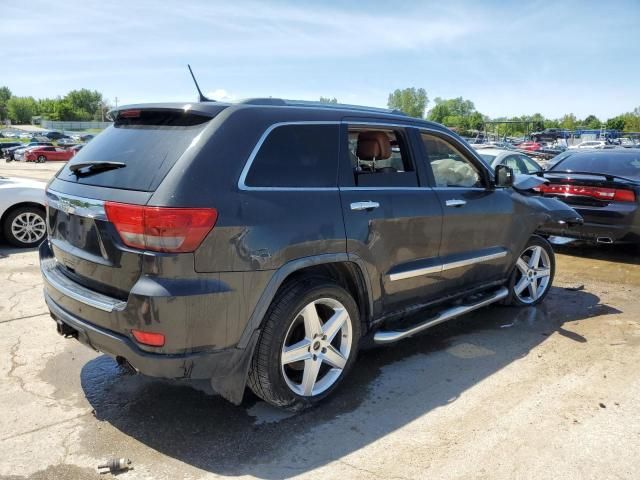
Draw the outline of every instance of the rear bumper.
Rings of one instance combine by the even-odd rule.
[[[605,243],[629,243],[640,242],[640,216],[637,203],[631,202],[627,203],[617,202],[604,207],[589,207],[569,205],[584,218],[584,224],[571,226],[563,225],[545,225],[541,232],[546,234],[596,242],[600,239],[606,239]]]
[[[170,354],[152,353],[141,350],[134,342],[127,337],[97,326],[66,311],[61,307],[45,292],[45,300],[53,319],[65,327],[57,330],[70,334],[83,344],[95,350],[106,354],[120,361],[124,360],[138,372],[153,377],[173,379],[203,379],[210,380],[213,389],[222,396],[234,404],[240,404],[243,397],[248,369],[259,334],[255,331],[245,349],[233,348],[216,351],[204,351],[179,354]]]
[[[118,358],[128,361],[138,372],[152,377],[205,379],[210,378],[217,365],[229,363],[230,359],[240,351],[234,348],[213,352],[203,352],[184,354],[160,354],[143,351],[129,338],[93,324],[66,311],[61,307],[45,292],[45,300],[50,311],[52,318],[57,322],[61,322],[75,331],[73,336],[83,344],[95,350],[106,354],[114,358]]]
[[[640,242],[640,228],[627,225],[606,225],[590,223],[586,223],[582,225],[562,228],[549,227],[545,227],[540,233],[557,236],[573,238],[580,240],[596,242],[600,239],[604,243],[636,243]],[[610,239],[611,241],[603,241],[603,239]]]

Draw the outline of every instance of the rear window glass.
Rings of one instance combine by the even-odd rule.
[[[246,185],[252,187],[298,187],[302,188],[333,187],[337,185],[338,156],[339,146],[339,125],[285,125],[277,127],[271,131],[260,147],[251,165],[245,181]]]
[[[109,127],[87,143],[59,173],[58,179],[83,184],[130,190],[154,191],[162,180],[173,166],[207,125],[211,117],[179,112],[143,112],[139,115],[130,118],[116,119],[113,126]],[[103,161],[125,163],[127,167],[106,171],[84,177],[77,177],[69,170],[69,166],[79,163]]]
[[[552,167],[550,171],[563,171],[567,170],[583,172],[587,172],[608,174],[634,178],[640,178],[640,152],[607,153],[601,152],[592,152],[575,154],[559,162]]]

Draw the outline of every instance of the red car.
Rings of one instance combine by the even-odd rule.
[[[32,162],[43,163],[47,161],[67,161],[73,157],[75,153],[73,150],[60,147],[46,146],[44,147],[34,148],[25,153],[25,161]]]
[[[542,149],[542,145],[539,143],[531,141],[527,141],[522,143],[518,145],[518,148],[522,150],[532,151],[536,151]]]

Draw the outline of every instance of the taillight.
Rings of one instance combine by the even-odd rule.
[[[636,198],[634,191],[625,189],[620,189],[600,187],[563,184],[544,184],[533,189],[544,194],[571,196],[585,196],[601,200],[624,202],[634,202]]]
[[[165,342],[165,337],[162,333],[148,332],[133,329],[131,332],[137,342],[149,346],[160,347],[164,346]]]
[[[183,208],[161,207],[134,205],[112,202],[105,202],[105,210],[108,220],[113,223],[124,244],[131,247],[161,252],[182,253],[194,251],[201,243],[214,226],[217,219],[217,210],[212,208]]]

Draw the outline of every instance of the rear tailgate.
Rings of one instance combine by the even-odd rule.
[[[106,205],[110,202],[145,205],[162,180],[183,154],[192,147],[215,114],[194,113],[183,110],[137,108],[119,112],[113,125],[89,142],[58,174],[47,190],[48,210],[47,214],[49,241],[54,260],[49,267],[77,284],[114,299],[126,300],[133,286],[141,275],[144,249],[127,247],[114,225],[107,217]],[[117,164],[118,168],[109,169],[84,167],[74,172],[74,166],[105,164]]]

